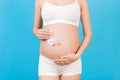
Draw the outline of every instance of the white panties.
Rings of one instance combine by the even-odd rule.
[[[60,75],[65,76],[69,75],[67,76],[71,75],[80,74],[82,73],[82,65],[81,58],[80,58],[77,60],[67,65],[61,66],[56,64],[53,60],[54,59],[51,59],[42,55],[41,54],[39,58],[38,71],[38,76],[46,76],[44,75],[49,76],[59,76]]]

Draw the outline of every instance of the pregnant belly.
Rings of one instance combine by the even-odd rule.
[[[41,40],[40,47],[40,54],[41,54],[47,57],[54,59],[54,58],[58,58],[65,55],[73,53],[75,53],[80,45],[79,37],[78,32],[78,27],[69,25],[70,26],[66,25],[68,26],[64,25],[60,25],[60,23],[58,27],[58,25],[54,26],[56,25],[52,26],[47,26],[43,28],[45,29],[49,29],[49,30],[54,32],[54,36],[60,44],[61,45],[58,45],[52,46],[48,44],[46,40],[42,41],[44,40]]]

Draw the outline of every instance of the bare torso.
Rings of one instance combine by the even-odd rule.
[[[56,58],[69,54],[74,53],[76,52],[80,45],[80,43],[78,31],[78,26],[68,24],[60,23],[55,23],[50,25],[44,26],[42,27],[45,29],[49,29],[49,30],[54,32],[54,36],[57,40],[58,41],[60,42],[60,45],[52,46],[48,44],[46,40],[44,41],[41,40],[40,47],[40,54],[44,55],[45,56],[53,59]],[[72,3],[74,3],[75,0],[73,0],[65,2],[66,1],[61,2],[53,0],[49,1],[51,0],[48,0],[49,2],[53,4],[57,4],[62,6],[63,5],[68,5]],[[44,0],[42,5],[43,6],[44,4]]]
[[[78,26],[76,26],[68,24],[61,23],[57,23],[55,24],[44,26],[42,27],[45,29],[49,29],[49,30],[54,32],[54,36],[60,43],[60,45],[52,46],[48,44],[46,40],[44,41],[41,40],[40,47],[40,54],[41,54],[45,56],[53,59],[56,58],[63,56],[68,54],[75,53],[80,45],[80,43],[78,31]]]

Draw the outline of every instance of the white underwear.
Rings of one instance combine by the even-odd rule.
[[[65,76],[69,75],[67,76],[71,75],[80,74],[82,73],[82,65],[81,58],[80,58],[77,60],[67,65],[61,66],[56,64],[53,60],[54,59],[51,59],[42,55],[39,56],[38,72],[38,76],[46,76],[44,75],[49,76],[59,76],[60,75]]]

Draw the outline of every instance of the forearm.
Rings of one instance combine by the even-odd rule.
[[[35,27],[34,25],[33,32],[34,32],[38,30],[39,29],[41,28],[39,27]]]
[[[33,29],[33,33],[36,34],[36,33],[39,28],[38,27],[34,27]]]
[[[90,34],[88,35],[86,35],[83,40],[77,52],[76,53],[77,57],[80,57],[85,50],[87,48],[91,41],[92,37],[92,35]]]

